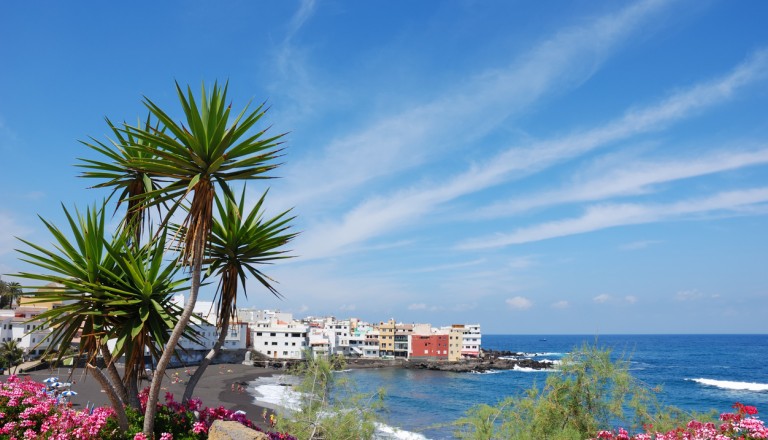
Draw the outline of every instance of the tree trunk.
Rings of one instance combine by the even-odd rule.
[[[175,352],[177,345],[191,318],[198,294],[201,280],[202,265],[204,246],[207,237],[202,234],[198,234],[195,239],[193,251],[193,262],[192,266],[190,295],[189,300],[172,332],[165,348],[157,364],[150,387],[143,427],[143,433],[147,436],[151,438],[154,428],[155,415],[156,415],[160,389],[165,372],[170,361]]]
[[[108,374],[112,384],[121,401],[126,405],[128,401],[128,395],[126,389],[114,363],[110,352],[106,345],[102,345],[101,349],[101,353],[104,359]]]
[[[99,382],[102,388],[106,393],[115,412],[118,420],[118,426],[125,432],[129,430],[129,425],[124,405],[120,400],[114,388],[107,377],[103,374],[101,370],[90,363],[86,365],[87,370],[92,373],[94,378]]]
[[[187,383],[183,396],[182,401],[184,403],[188,402],[192,395],[197,384],[207,368],[215,357],[217,356],[224,343],[229,328],[230,314],[227,313],[222,323],[219,336],[212,349],[210,350]]]

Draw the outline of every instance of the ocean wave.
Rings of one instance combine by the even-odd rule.
[[[392,427],[392,426],[380,423],[376,423],[376,429],[375,438],[379,440],[429,440],[424,435]]]
[[[514,365],[513,369],[514,371],[523,372],[547,372],[556,371],[552,369],[538,369],[526,367],[521,367],[518,365]]]
[[[497,374],[502,372],[502,370],[488,370],[486,371],[472,371],[469,373],[474,374]]]
[[[749,382],[728,381],[700,378],[694,379],[686,379],[700,384],[724,389],[733,390],[758,391],[768,391],[768,384]]]

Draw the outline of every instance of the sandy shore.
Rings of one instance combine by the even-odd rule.
[[[254,399],[247,389],[249,382],[259,377],[283,374],[283,371],[256,367],[239,364],[220,364],[209,366],[195,388],[194,396],[201,399],[204,406],[213,407],[222,406],[233,411],[240,410],[245,412],[250,420],[261,425],[263,412],[266,408],[255,403]],[[96,380],[81,369],[58,368],[51,370],[41,370],[18,375],[40,382],[51,376],[58,377],[60,382],[72,382],[71,389],[79,394],[70,398],[74,408],[84,408],[89,402],[97,406],[110,406],[108,399]],[[180,400],[183,394],[187,379],[196,367],[168,369],[161,391],[161,401],[164,401],[165,392],[171,392],[176,400]],[[175,377],[180,379],[177,383],[173,383]],[[143,382],[142,388],[150,384]]]

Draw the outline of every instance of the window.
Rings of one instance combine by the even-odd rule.
[[[256,336],[262,336],[262,332],[258,332],[257,331]]]
[[[283,355],[288,355],[288,351],[283,351]]]
[[[278,345],[277,342],[272,342],[273,347],[274,346]]]
[[[269,345],[269,342],[265,341],[264,344],[265,345]]]
[[[271,336],[275,337],[276,335],[276,333],[272,332],[274,333],[270,333],[270,337]]]

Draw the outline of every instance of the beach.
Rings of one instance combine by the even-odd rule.
[[[203,406],[212,407],[222,406],[233,411],[244,411],[250,420],[263,427],[263,411],[266,410],[271,413],[270,409],[255,403],[253,395],[247,391],[248,383],[260,377],[283,374],[282,370],[271,369],[239,364],[219,364],[209,366],[195,388],[193,396],[202,399]],[[60,382],[72,383],[70,389],[79,393],[71,398],[72,406],[77,409],[85,408],[88,403],[97,406],[111,406],[109,401],[98,382],[90,375],[85,375],[85,369],[61,367],[17,374],[22,378],[28,378],[41,383],[48,377],[58,377]],[[166,391],[172,393],[176,401],[181,400],[187,380],[196,367],[168,369],[161,390],[160,400],[164,403]],[[144,381],[142,387],[149,386],[149,381]]]

